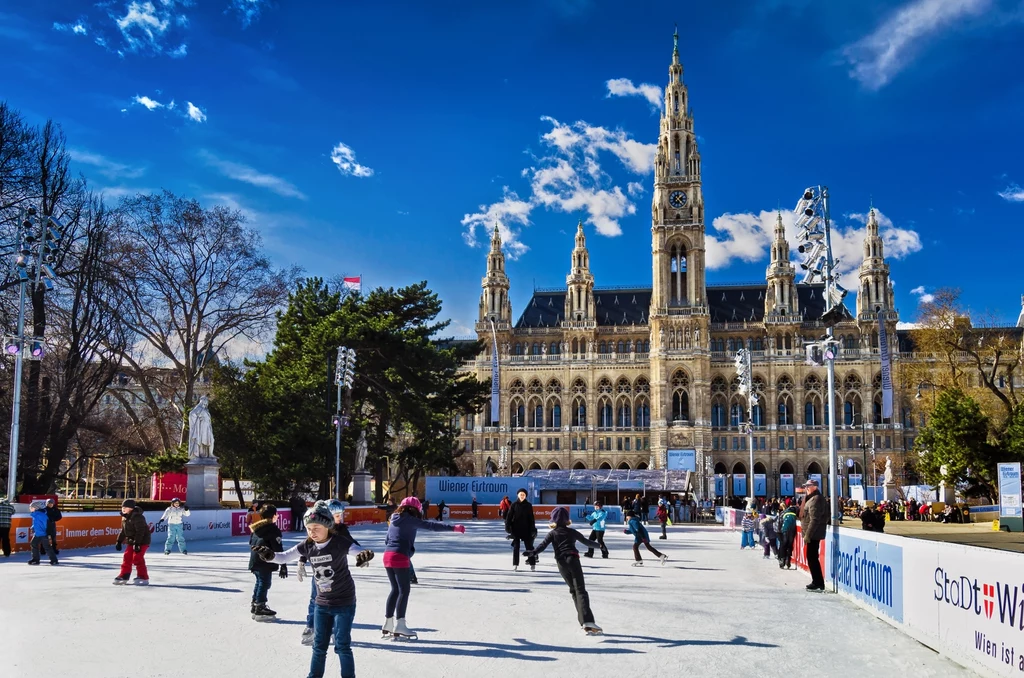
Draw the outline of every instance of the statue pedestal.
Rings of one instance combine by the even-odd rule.
[[[939,485],[937,493],[937,500],[947,505],[951,505],[955,504],[955,492],[953,486],[942,483]]]
[[[187,480],[187,503],[191,509],[221,509],[220,498],[220,483],[219,472],[220,466],[216,458],[194,458],[186,464]]]
[[[883,485],[883,500],[887,502],[896,500],[897,498],[896,485],[893,483],[888,483]]]
[[[365,471],[358,471],[353,474],[352,483],[352,505],[365,505],[374,504],[373,500],[371,486],[371,474]]]

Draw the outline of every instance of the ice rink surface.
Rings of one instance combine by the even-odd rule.
[[[663,567],[648,553],[643,568],[630,567],[632,538],[611,526],[607,534],[611,559],[582,559],[594,614],[606,635],[589,638],[580,630],[568,591],[557,572],[549,549],[535,571],[512,572],[510,548],[498,523],[470,523],[465,534],[420,532],[414,562],[420,583],[412,588],[407,618],[419,641],[395,642],[379,638],[389,584],[381,563],[384,526],[354,528],[353,533],[378,555],[368,568],[354,569],[358,599],[353,635],[357,673],[364,676],[468,677],[535,675],[550,677],[668,675],[732,676],[859,675],[974,676],[837,595],[805,592],[808,574],[782,570],[758,551],[739,551],[739,535],[711,526],[670,528],[670,540],[652,542],[671,559]],[[243,539],[191,542],[189,555],[163,555],[160,543],[148,555],[151,586],[113,586],[121,555],[113,549],[61,552],[61,566],[29,567],[26,553],[0,559],[0,677],[57,676],[64,678],[270,678],[305,677],[312,649],[300,644],[310,583],[275,577],[268,603],[279,615],[274,623],[257,623],[248,616],[254,577],[247,571],[248,545]],[[325,676],[339,676],[338,661],[331,648]]]

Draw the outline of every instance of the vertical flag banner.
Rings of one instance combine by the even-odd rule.
[[[361,290],[361,276],[357,276],[355,277],[343,277],[343,286],[346,290],[359,293]]]
[[[491,321],[492,339],[492,366],[491,403],[491,426],[497,426],[500,419],[500,377],[498,357],[498,346],[495,328],[493,321]]]
[[[893,390],[891,374],[891,362],[885,324],[883,317],[883,311],[879,310],[878,314],[879,332],[879,339],[881,370],[882,386],[882,417],[892,419],[893,415]]]

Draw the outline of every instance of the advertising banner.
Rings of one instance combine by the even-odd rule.
[[[716,497],[724,496],[725,492],[726,479],[724,475],[719,474],[714,476],[714,492]]]
[[[754,474],[754,492],[755,496],[760,496],[762,497],[767,496],[767,491],[766,474]]]
[[[174,498],[178,498],[184,501],[187,496],[187,482],[188,478],[186,473],[154,473],[151,477],[151,498],[160,501],[169,501]]]
[[[1000,517],[1022,518],[1021,493],[1021,466],[1019,462],[1011,463],[998,463],[999,497]]]
[[[780,474],[780,495],[785,497],[794,495],[794,474]]]
[[[669,449],[667,452],[667,470],[680,470],[696,472],[696,449]]]
[[[745,474],[733,474],[733,496],[746,496],[747,492],[747,482]]]
[[[849,474],[849,484],[851,487],[856,486],[860,486],[862,483],[862,474]]]
[[[825,572],[827,581],[834,581],[838,589],[897,622],[902,622],[904,617],[903,606],[904,581],[903,550],[901,546],[880,542],[876,539],[853,536],[850,530],[831,531],[826,539],[827,553]]]
[[[482,504],[499,504],[504,496],[508,496],[511,501],[515,501],[517,490],[523,486],[523,479],[492,477],[457,477],[429,476],[425,479],[425,496],[433,505],[443,500],[448,504],[471,504],[474,497]]]

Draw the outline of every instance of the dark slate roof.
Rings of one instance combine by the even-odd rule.
[[[647,325],[651,292],[650,288],[618,288],[604,289],[596,288],[594,292],[596,313],[599,326]],[[565,291],[537,290],[516,323],[516,328],[557,327],[564,319]]]
[[[764,297],[767,287],[767,283],[744,285],[708,285],[707,292],[711,321],[717,323],[721,322],[762,321],[764,316]],[[638,288],[606,289],[594,288],[598,326],[647,325],[650,305],[651,288]],[[516,324],[516,328],[557,327],[564,319],[565,290],[536,290]],[[823,284],[804,285],[799,283],[797,287],[801,314],[806,319],[818,319],[824,311]]]

